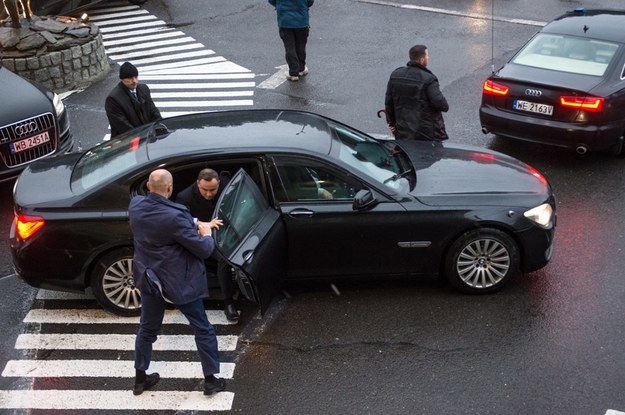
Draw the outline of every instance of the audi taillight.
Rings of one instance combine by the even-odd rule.
[[[565,107],[584,110],[592,112],[599,112],[602,110],[604,103],[604,98],[599,97],[583,96],[578,97],[574,96],[561,96],[560,101],[561,105]]]
[[[491,80],[486,80],[483,85],[483,93],[486,94],[501,96],[506,96],[509,91],[509,87],[505,86],[506,85],[499,84]]]
[[[41,217],[35,216],[31,216],[20,214],[15,214],[15,224],[17,232],[21,239],[25,241],[31,237],[44,226],[45,220]]]

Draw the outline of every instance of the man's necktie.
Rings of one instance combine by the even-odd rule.
[[[130,90],[131,94],[135,101],[138,101],[138,99],[137,95],[136,90],[131,90],[131,92]]]

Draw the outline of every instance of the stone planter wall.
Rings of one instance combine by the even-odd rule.
[[[4,67],[26,78],[31,79],[58,93],[86,87],[96,81],[104,78],[109,71],[110,67],[103,45],[101,35],[97,26],[90,23],[80,23],[75,19],[63,16],[42,18],[35,16],[29,25],[22,24],[22,29],[0,27],[0,61]]]

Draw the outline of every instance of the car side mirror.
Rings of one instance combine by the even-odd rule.
[[[354,197],[352,207],[353,210],[362,210],[371,208],[377,204],[378,202],[370,189],[363,189],[358,191]]]

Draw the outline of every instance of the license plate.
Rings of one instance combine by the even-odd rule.
[[[513,109],[524,111],[542,114],[547,115],[552,115],[553,111],[553,106],[544,104],[540,104],[526,101],[522,100],[515,100],[513,104]]]
[[[40,145],[50,141],[48,132],[44,132],[34,136],[15,142],[11,144],[11,151],[13,154],[21,152],[26,150]]]

